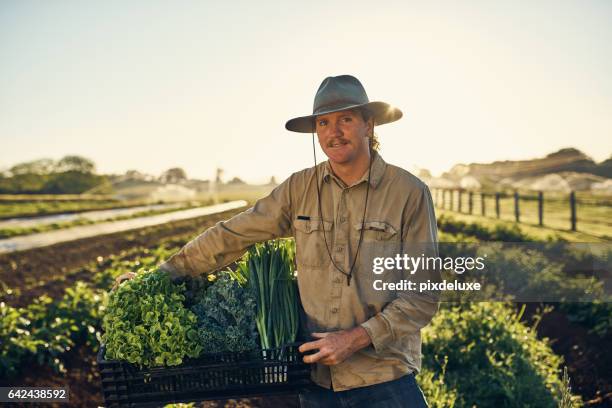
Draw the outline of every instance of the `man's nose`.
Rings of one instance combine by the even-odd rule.
[[[341,128],[337,122],[331,122],[330,125],[331,129],[331,134],[335,136],[340,136],[342,135],[342,131]]]

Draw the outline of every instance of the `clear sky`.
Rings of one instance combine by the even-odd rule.
[[[289,118],[311,113],[314,94],[324,76],[350,73],[360,78],[372,100],[384,100],[404,110],[403,120],[378,128],[384,160],[408,169],[429,168],[435,175],[458,163],[539,157],[564,147],[575,146],[599,162],[611,156],[612,146],[612,1],[392,1],[382,2],[360,1],[54,1],[2,0],[0,4],[0,168],[43,157],[58,159],[69,153],[93,158],[101,172],[123,172],[129,168],[155,174],[174,166],[182,166],[191,177],[210,178],[220,166],[228,177],[237,176],[252,182],[266,181],[272,174],[281,179],[312,164],[311,136],[285,131],[284,124]]]

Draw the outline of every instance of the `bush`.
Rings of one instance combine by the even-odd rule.
[[[423,332],[424,373],[428,370],[439,372],[442,366],[445,390],[439,384],[436,388],[444,390],[445,398],[450,399],[448,390],[454,390],[456,394],[455,407],[490,407],[543,408],[556,406],[563,386],[559,376],[560,357],[553,353],[546,340],[538,340],[534,331],[520,322],[519,317],[508,303],[473,303],[468,305],[451,306],[437,314],[430,325]],[[426,375],[423,384],[434,383]]]
[[[446,367],[449,358],[445,358],[443,364],[434,370],[424,367],[418,376],[418,382],[426,398],[428,404],[430,408],[454,408],[458,397],[455,389],[449,388],[445,381]]]
[[[460,221],[448,216],[442,215],[437,218],[438,228],[443,232],[450,234],[460,234],[464,236],[473,237],[483,241],[523,242],[539,241],[525,233],[515,224],[509,227],[499,223],[492,228],[476,223],[468,223]]]

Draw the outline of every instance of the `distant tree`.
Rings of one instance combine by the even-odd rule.
[[[68,155],[61,159],[57,164],[57,172],[65,172],[74,171],[84,173],[88,173],[92,174],[95,173],[95,163],[91,160],[81,156],[73,155]]]
[[[269,183],[271,185],[276,185],[278,184],[276,180],[275,176],[271,176]]]
[[[78,171],[67,171],[65,172],[53,174],[44,187],[42,192],[49,194],[81,194],[98,186],[105,183],[107,177],[97,175],[90,173],[86,173]]]
[[[187,180],[187,175],[185,171],[181,168],[175,167],[177,168],[171,168],[162,173],[160,177],[160,181],[164,183],[178,183]]]
[[[38,194],[42,193],[61,194],[79,194],[89,190],[105,182],[106,177],[95,175],[95,164],[89,159],[79,156],[72,155],[63,157],[58,163],[50,159],[41,159],[28,162],[20,163],[10,168],[6,174],[0,177],[0,193],[13,194]]]
[[[51,176],[52,175],[41,175],[30,173],[18,174],[11,177],[0,177],[0,194],[25,194],[40,193]]]
[[[34,174],[43,175],[50,174],[56,170],[56,164],[54,160],[46,158],[36,160],[17,164],[9,169],[9,173],[12,175]]]

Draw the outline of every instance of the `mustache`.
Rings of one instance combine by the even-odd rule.
[[[342,137],[338,137],[331,140],[327,142],[327,147],[331,147],[335,144],[348,144],[349,142],[348,140]]]

